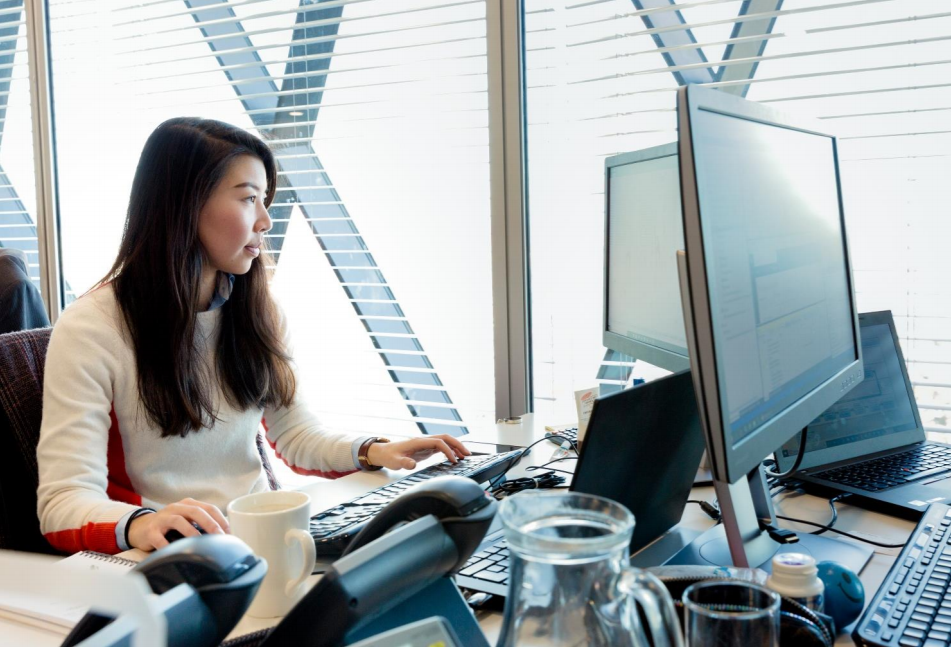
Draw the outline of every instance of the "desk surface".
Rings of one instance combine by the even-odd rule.
[[[300,488],[311,495],[313,512],[320,511],[404,476],[407,472],[392,472],[383,470],[378,472],[361,472],[333,481],[316,481]],[[871,512],[839,502],[839,520],[835,527],[869,538],[895,544],[905,542],[915,523]],[[521,425],[497,425],[496,429],[477,430],[466,441],[523,446],[544,437],[544,425],[538,424],[528,415]],[[791,494],[776,498],[777,512],[792,517],[822,522],[828,520],[830,512],[827,500],[808,495]],[[58,646],[63,636],[0,619],[0,647],[16,645]],[[886,575],[899,550],[875,548],[875,554],[859,576],[866,589],[866,598],[870,599]],[[699,532],[712,526],[713,522],[694,504],[688,504],[678,527]],[[501,621],[501,613],[479,614],[479,621],[491,644],[495,644]],[[237,636],[274,625],[276,621],[251,618],[246,616],[230,635]],[[691,498],[712,501],[715,497],[712,487],[703,487],[692,490]],[[536,463],[540,463],[555,450],[555,446],[544,443],[538,446],[542,451],[533,452]],[[836,645],[852,645],[848,633],[839,635]],[[783,525],[807,533],[810,528],[793,524]],[[437,456],[421,465],[440,461]]]

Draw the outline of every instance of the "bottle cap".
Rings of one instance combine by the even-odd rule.
[[[808,583],[817,578],[817,572],[816,561],[812,556],[800,553],[781,553],[774,556],[772,562],[772,578],[776,584],[785,587],[793,587],[800,586],[804,583]]]

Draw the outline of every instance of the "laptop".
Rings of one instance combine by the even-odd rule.
[[[912,519],[920,518],[931,502],[951,502],[951,445],[927,441],[890,310],[859,314],[861,341],[865,374],[863,382],[807,426],[807,444],[800,470],[787,481],[799,481],[805,490],[825,496],[850,493],[849,502],[875,510]],[[778,469],[784,471],[791,467],[798,453],[800,438],[799,433],[776,453]]]
[[[680,521],[705,447],[690,371],[683,371],[599,399],[595,402],[569,490],[606,497],[626,506],[635,516],[635,526],[630,547],[631,554],[654,542]],[[502,596],[506,596],[509,565],[508,555],[500,522],[497,517],[478,550],[455,578],[456,584],[466,589]]]

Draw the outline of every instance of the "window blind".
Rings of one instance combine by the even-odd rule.
[[[0,247],[17,249],[24,253],[29,275],[35,286],[40,289],[39,250],[35,220],[36,206],[29,82],[29,65],[27,49],[25,16],[22,0],[0,0]]]
[[[951,313],[945,279],[951,269],[945,242],[950,232],[942,187],[951,170],[951,76],[951,13],[946,3],[934,0],[854,0],[846,2],[712,0],[676,3],[622,0],[571,1],[527,0],[525,10],[528,101],[529,165],[534,275],[553,265],[590,294],[580,309],[535,280],[532,293],[543,296],[532,308],[538,338],[545,341],[535,347],[542,406],[567,412],[571,386],[595,379],[601,358],[601,375],[619,359],[600,348],[600,290],[602,243],[598,236],[603,218],[603,159],[607,156],[651,146],[676,139],[675,90],[681,82],[699,82],[817,119],[840,138],[840,164],[859,311],[890,309],[894,314],[925,427],[932,432],[949,432],[948,411],[951,404]],[[583,234],[560,242],[556,232],[568,227]],[[557,185],[560,189],[560,208],[548,194]],[[553,159],[572,159],[570,168],[548,162]]]
[[[274,227],[265,236],[275,263],[272,285],[288,315],[298,364],[317,411],[337,428],[368,433],[465,433],[468,424],[494,417],[489,231],[485,11],[482,0],[169,0],[134,2],[49,1],[60,165],[65,272],[79,276],[78,285],[88,285],[109,266],[78,259],[87,236],[82,204],[91,191],[73,170],[81,152],[101,141],[109,142],[98,158],[115,176],[114,187],[129,187],[139,149],[150,131],[164,119],[185,114],[210,117],[248,128],[269,142],[279,166],[277,195],[270,209]],[[117,245],[127,192],[108,196],[107,250]]]

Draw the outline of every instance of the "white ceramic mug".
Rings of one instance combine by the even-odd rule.
[[[227,508],[231,533],[248,544],[255,553],[267,561],[269,570],[246,614],[260,618],[272,618],[286,615],[306,592],[305,581],[314,569],[316,556],[314,540],[308,531],[310,518],[310,498],[306,493],[295,491],[267,491],[241,497],[232,501]]]

